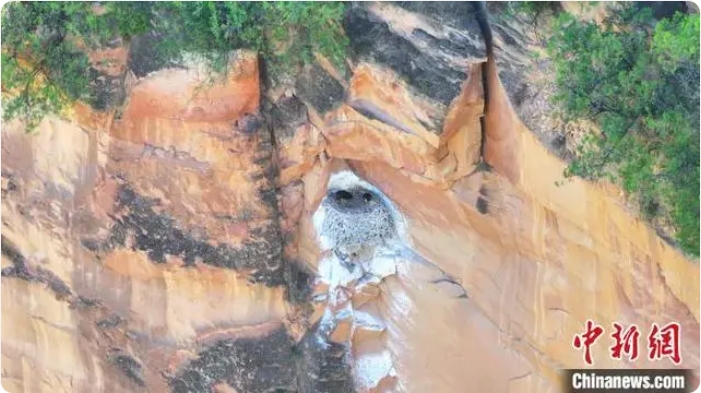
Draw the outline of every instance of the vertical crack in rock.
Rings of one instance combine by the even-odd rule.
[[[489,86],[488,82],[489,62],[494,56],[492,31],[489,22],[489,17],[485,2],[476,2],[475,7],[475,18],[479,26],[485,44],[487,56],[487,61],[481,64],[482,87],[484,100],[484,115],[489,109]],[[480,116],[480,141],[478,169],[491,169],[485,160],[485,149],[487,133],[485,116]],[[478,209],[483,215],[488,211],[485,203],[481,208],[478,200]]]
[[[262,152],[259,161],[264,168],[262,173],[268,187],[261,192],[266,195],[264,199],[272,213],[273,221],[270,227],[279,240],[276,246],[276,253],[279,257],[281,276],[276,277],[287,287],[286,300],[296,304],[301,304],[308,301],[311,289],[311,273],[296,261],[289,260],[284,256],[283,249],[287,241],[282,229],[282,212],[278,200],[279,191],[280,160],[278,156],[280,142],[293,138],[297,127],[307,123],[308,119],[306,107],[302,101],[296,96],[281,98],[276,104],[266,100],[262,104],[263,112],[261,116],[261,140]]]
[[[478,25],[485,44],[487,56],[488,58],[492,57],[494,52],[493,49],[493,35],[490,24],[489,19],[489,15],[484,1],[475,2],[475,19]]]
[[[253,162],[261,167],[261,175],[264,181],[263,185],[259,189],[259,196],[270,212],[271,222],[266,228],[267,236],[266,241],[269,251],[271,257],[265,267],[269,271],[274,271],[278,273],[275,278],[284,282],[283,274],[285,269],[285,262],[283,259],[283,243],[280,219],[280,210],[278,202],[278,192],[277,182],[279,175],[279,171],[278,162],[276,154],[277,150],[277,143],[274,132],[268,119],[264,116],[260,116],[258,119],[259,130],[258,135],[260,143],[260,147]],[[266,270],[258,271],[264,275]],[[257,272],[254,277],[258,276]]]

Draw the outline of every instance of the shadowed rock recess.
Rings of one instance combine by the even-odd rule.
[[[176,66],[156,57],[157,37],[146,36],[89,54],[100,77],[94,105],[76,104],[64,118],[48,117],[31,136],[16,121],[2,125],[2,387],[11,392],[355,392],[558,392],[561,368],[583,368],[585,360],[570,344],[589,317],[608,329],[615,322],[647,326],[675,321],[682,325],[682,364],[641,359],[631,364],[610,359],[607,342],[592,348],[596,368],[699,368],[699,265],[685,258],[623,209],[616,189],[575,180],[557,188],[565,164],[548,152],[519,119],[518,91],[525,83],[519,73],[526,45],[506,21],[493,29],[497,60],[489,57],[476,3],[350,3],[343,26],[349,39],[348,70],[337,70],[320,58],[283,86],[265,86],[256,52],[235,51],[226,80],[208,83],[208,72],[196,64]]]

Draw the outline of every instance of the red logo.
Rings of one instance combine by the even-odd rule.
[[[648,339],[648,359],[657,360],[667,357],[677,365],[681,363],[680,342],[680,334],[681,328],[678,323],[673,322],[660,327],[656,323],[652,324]],[[626,328],[618,323],[613,323],[614,331],[611,335],[614,344],[609,348],[611,357],[615,359],[622,359],[625,355],[631,362],[639,357],[639,344],[640,332],[635,324]],[[587,319],[585,332],[574,336],[573,345],[576,349],[584,349],[584,359],[587,364],[592,365],[591,347],[604,332],[604,328]]]
[[[652,325],[652,329],[648,337],[649,358],[652,360],[658,360],[664,357],[668,357],[677,365],[681,363],[681,357],[679,343],[681,326],[677,323],[670,323],[660,328],[654,322]]]
[[[640,334],[636,325],[633,325],[624,331],[623,326],[617,323],[612,323],[616,331],[611,335],[615,341],[615,343],[610,349],[612,358],[621,359],[624,353],[632,361],[638,358],[638,341]]]
[[[587,320],[587,328],[585,332],[581,335],[575,335],[573,344],[575,348],[580,349],[583,345],[585,348],[585,361],[590,365],[592,364],[590,348],[599,337],[603,334],[604,330],[601,326],[595,326],[591,320]]]

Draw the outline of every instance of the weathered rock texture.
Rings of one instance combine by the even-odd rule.
[[[626,213],[614,189],[577,180],[558,186],[564,164],[546,150],[518,118],[503,87],[494,59],[488,60],[472,4],[369,4],[353,5],[345,21],[353,52],[349,79],[323,61],[306,70],[290,88],[262,92],[258,62],[251,52],[237,51],[227,80],[204,86],[205,73],[196,66],[158,69],[148,57],[148,39],[92,56],[113,58],[120,65],[99,71],[114,76],[125,100],[102,111],[78,105],[67,119],[48,118],[34,135],[24,134],[20,123],[4,124],[2,138],[2,386],[10,392],[172,391],[177,392],[466,392],[557,392],[559,369],[584,367],[583,354],[571,346],[589,318],[611,330],[611,323],[638,324],[645,336],[651,323],[679,322],[682,327],[682,365],[638,359],[634,364],[611,359],[605,339],[593,346],[595,367],[699,367],[699,266],[665,244],[652,230]],[[329,183],[334,187],[365,187],[392,211],[391,237],[385,241],[336,253],[319,224]]]

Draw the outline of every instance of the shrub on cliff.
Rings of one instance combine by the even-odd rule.
[[[157,24],[164,36],[163,47],[176,57],[186,52],[199,54],[205,57],[216,71],[222,71],[227,62],[227,54],[231,49],[244,47],[259,50],[266,61],[278,72],[297,64],[311,62],[313,51],[319,52],[338,65],[344,60],[346,48],[348,44],[340,22],[345,10],[345,3],[283,2],[167,2],[157,4]]]
[[[674,228],[679,245],[688,253],[699,253],[699,16],[680,14],[655,24],[648,9],[625,7],[613,14],[600,26],[590,22],[583,22],[564,12],[558,18],[548,47],[555,65],[558,94],[554,97],[569,118],[589,118],[599,125],[601,135],[589,136],[580,147],[579,155],[569,166],[566,175],[595,179],[604,177],[616,181],[631,195],[637,198],[644,213],[649,217],[660,215],[668,219]]]
[[[106,3],[103,15],[89,2],[35,2],[27,3],[13,2],[5,5],[2,10],[2,64],[3,120],[22,118],[26,123],[29,130],[33,129],[46,113],[58,113],[69,101],[90,99],[90,65],[87,57],[80,47],[93,47],[103,45],[117,33],[126,36],[141,34],[149,28],[149,6],[145,3]]]
[[[508,18],[518,16],[523,16],[532,20],[532,24],[536,21],[539,15],[545,12],[551,11],[552,12],[556,12],[560,10],[561,6],[558,2],[540,1],[506,1],[505,6],[504,15]]]
[[[101,47],[119,35],[125,39],[150,32],[160,38],[159,55],[172,62],[180,60],[185,53],[201,55],[216,72],[225,71],[228,55],[233,49],[246,48],[258,50],[273,70],[283,72],[291,66],[311,61],[313,51],[319,52],[339,66],[343,61],[347,44],[340,22],[345,10],[343,3],[278,2],[109,2],[102,4],[90,2],[12,2],[2,8],[2,67],[3,119],[22,118],[32,130],[47,113],[58,113],[68,103],[77,100],[89,100],[95,92],[90,91],[91,75],[95,75],[84,52],[84,47]]]

